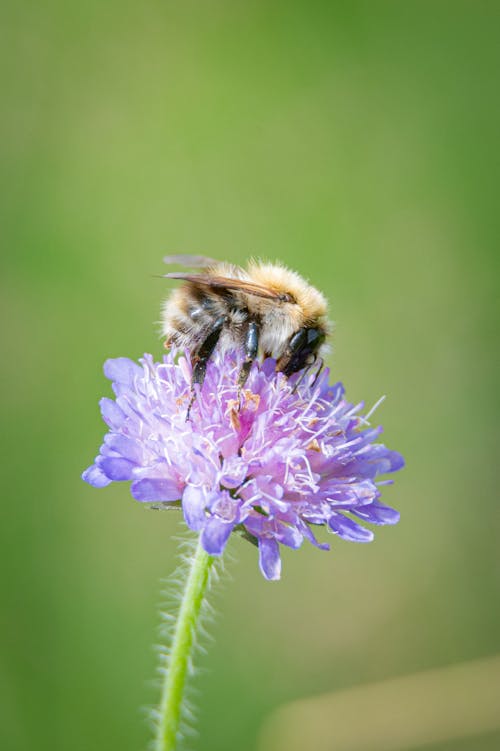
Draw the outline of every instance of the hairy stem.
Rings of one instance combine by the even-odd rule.
[[[186,679],[194,644],[194,640],[204,595],[209,579],[210,570],[215,558],[207,554],[199,542],[191,561],[178,615],[168,660],[168,664],[163,685],[159,711],[158,729],[156,739],[155,751],[172,751],[176,748]]]

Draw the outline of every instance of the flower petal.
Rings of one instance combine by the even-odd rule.
[[[143,377],[144,373],[143,369],[136,363],[128,358],[123,357],[107,359],[104,364],[104,373],[107,378],[113,382],[127,386],[132,386],[136,377]]]
[[[373,540],[374,536],[373,532],[355,523],[355,522],[340,514],[333,514],[328,521],[328,525],[332,531],[344,540],[356,542],[370,542]]]
[[[380,525],[392,525],[398,523],[400,518],[400,513],[394,509],[379,503],[373,503],[370,505],[358,508],[354,508],[350,511],[356,516],[373,524]]]
[[[126,419],[126,417],[124,413],[114,400],[104,397],[99,401],[102,417],[108,426],[116,430],[122,427]]]
[[[182,493],[177,482],[167,479],[158,479],[146,478],[134,481],[131,486],[131,493],[136,500],[143,502],[157,502],[162,501],[166,502],[179,500]]]
[[[207,502],[206,491],[203,487],[199,487],[188,485],[184,490],[182,497],[182,505],[185,521],[191,530],[198,531],[203,527],[206,521],[206,514],[205,510]]]
[[[106,448],[108,448],[115,452],[122,457],[129,460],[135,464],[139,464],[142,460],[143,453],[138,442],[122,434],[116,433],[111,433],[104,437]]]
[[[300,521],[299,527],[305,537],[316,547],[322,550],[330,550],[330,545],[327,543],[320,543],[316,538],[309,526],[309,525],[301,520]]]
[[[233,456],[224,460],[220,476],[220,484],[227,488],[235,489],[242,484],[245,479],[248,469],[248,465],[238,456]]]
[[[388,451],[388,458],[387,456],[389,462],[390,468],[385,470],[387,472],[392,472],[397,471],[405,466],[405,461],[403,456],[399,453],[395,451]]]
[[[104,487],[110,484],[112,480],[107,477],[102,471],[96,464],[92,465],[83,472],[81,476],[84,481],[95,487]]]
[[[278,542],[274,538],[262,537],[258,540],[259,548],[259,564],[262,572],[266,579],[271,580],[279,580],[281,576],[281,562]]]
[[[224,549],[228,539],[234,527],[234,523],[221,521],[218,517],[214,516],[207,520],[205,525],[201,534],[201,543],[206,552],[212,555],[221,555]]]
[[[301,532],[294,526],[292,526],[281,524],[276,534],[276,538],[281,543],[293,549],[297,549],[301,546],[303,539]]]
[[[110,480],[121,481],[131,480],[133,477],[133,470],[136,465],[128,460],[120,457],[101,457],[98,465],[102,471]]]

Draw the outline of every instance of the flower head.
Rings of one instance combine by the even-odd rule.
[[[124,357],[106,361],[103,372],[112,381],[116,399],[102,398],[101,413],[109,429],[95,463],[83,473],[83,480],[99,488],[113,481],[132,481],[131,490],[133,497],[143,502],[182,507],[187,526],[200,533],[202,545],[209,554],[220,556],[232,531],[236,529],[258,545],[260,567],[266,579],[280,578],[280,544],[297,549],[305,538],[323,550],[330,547],[317,541],[310,527],[320,525],[347,541],[370,542],[374,533],[359,522],[380,525],[397,523],[400,514],[379,502],[380,491],[377,476],[400,469],[404,463],[401,455],[376,442],[382,428],[372,428],[360,414],[363,404],[354,406],[345,400],[343,384],[329,385],[327,368],[318,376],[288,378],[276,372],[274,360],[254,364],[242,394],[238,393],[237,380],[240,364],[234,355],[216,355],[210,360],[205,381],[186,421],[191,385],[191,368],[185,356],[176,361],[172,351],[158,363],[148,354],[138,364]]]

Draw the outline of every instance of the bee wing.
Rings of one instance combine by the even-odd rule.
[[[220,263],[214,259],[199,255],[177,254],[172,255],[168,255],[163,258],[164,263],[168,265],[177,264],[192,268],[207,267]]]
[[[255,283],[244,280],[210,274],[190,274],[173,272],[163,276],[167,278],[184,280],[196,284],[213,288],[220,288],[230,290],[241,291],[251,295],[283,302],[291,302],[292,300],[288,294],[281,292],[277,292]]]

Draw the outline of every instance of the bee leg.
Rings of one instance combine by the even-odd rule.
[[[311,366],[307,365],[305,367],[300,374],[300,375],[296,381],[292,389],[292,394],[295,394],[307,375],[308,375]]]
[[[321,358],[319,358],[319,367],[318,367],[315,375],[311,384],[311,388],[314,388],[316,384],[324,366],[324,360]]]
[[[191,397],[186,416],[186,422],[189,418],[191,408],[196,396],[195,387],[198,384],[201,388],[205,379],[207,364],[219,340],[223,328],[228,319],[227,315],[222,315],[214,323],[209,333],[196,352],[192,357],[192,362],[193,368],[191,386]]]
[[[312,369],[317,361],[317,356],[314,354],[309,355],[309,360],[306,364],[295,383],[292,389],[292,393],[294,394],[302,383],[307,375],[311,374]],[[323,367],[323,361],[321,358],[319,367],[313,377],[310,387],[313,388],[316,383],[318,377]]]
[[[258,350],[259,332],[259,327],[255,321],[250,321],[246,331],[244,344],[245,360],[240,370],[238,378],[238,387],[240,392],[246,382],[252,365],[257,355]]]

